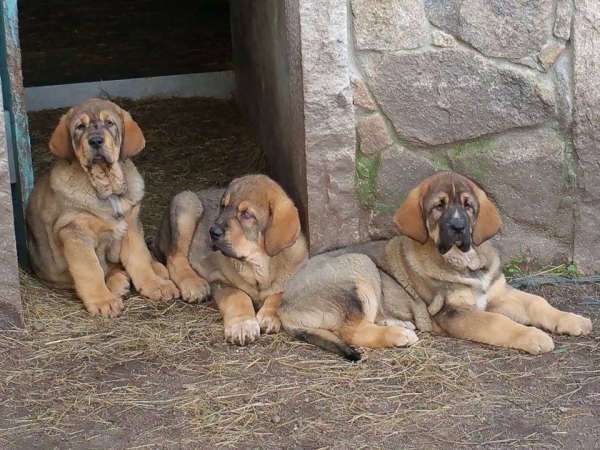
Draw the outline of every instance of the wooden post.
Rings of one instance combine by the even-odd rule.
[[[23,83],[21,65],[21,57],[18,27],[17,0],[2,0],[2,14],[0,18],[0,78],[2,82],[3,110],[9,113],[5,115],[9,120],[5,127],[9,135],[7,141],[13,145],[9,150],[8,155],[15,170],[16,179],[12,180],[12,194],[14,206],[15,228],[18,254],[21,266],[28,267],[28,262],[26,246],[26,233],[24,215],[25,208],[34,182],[31,157],[28,122],[24,101]]]

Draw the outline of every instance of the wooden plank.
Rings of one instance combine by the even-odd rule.
[[[17,0],[2,0],[3,13],[1,18],[0,67],[0,74],[2,81],[2,88],[4,109],[10,112],[12,139],[16,152],[17,183],[13,187],[13,193],[15,224],[15,229],[17,237],[17,248],[21,265],[28,266],[26,246],[26,238],[24,214],[25,208],[34,183],[29,135],[28,121],[25,108],[23,83],[21,67],[21,57],[18,27]]]

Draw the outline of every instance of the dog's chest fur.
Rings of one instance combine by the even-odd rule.
[[[500,270],[500,261],[493,247],[487,243],[465,254],[454,248],[444,256],[440,255],[435,246],[423,246],[407,240],[403,248],[405,265],[404,270],[408,282],[423,300],[427,303],[430,314],[435,315],[445,305],[457,307],[469,307],[484,311],[487,307],[488,293],[493,289],[495,284],[504,282],[504,278]]]
[[[255,287],[259,290],[261,290],[270,285],[272,281],[270,274],[271,274],[270,265],[270,258],[266,255],[257,254],[256,256],[249,258],[245,261],[234,261],[233,263],[239,276],[247,283]]]
[[[125,189],[123,195],[111,194],[106,198],[100,198],[97,191],[81,168],[59,160],[52,171],[50,183],[57,202],[63,203],[63,214],[58,219],[56,225],[58,229],[69,224],[73,220],[82,220],[79,212],[84,211],[89,215],[85,222],[99,239],[96,251],[102,264],[104,259],[114,263],[119,261],[121,242],[126,232],[131,214],[137,213],[137,206],[143,197],[144,187],[143,179],[131,161],[120,163],[119,172],[123,175],[122,182]]]

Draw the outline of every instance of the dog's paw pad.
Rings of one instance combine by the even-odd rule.
[[[167,268],[162,264],[158,261],[152,260],[151,265],[153,270],[156,275],[163,279],[168,280],[170,279],[169,272]]]
[[[205,300],[210,296],[210,284],[205,280],[199,277],[190,277],[185,279],[180,283],[179,287],[181,294],[181,298],[186,302],[192,303]]]
[[[178,298],[180,295],[179,291],[175,285],[170,281],[157,277],[154,279],[144,283],[139,291],[141,295],[152,300],[159,301],[166,301]]]
[[[226,341],[232,344],[243,346],[247,345],[257,340],[260,335],[260,326],[257,320],[253,318],[254,319],[249,319],[239,322],[234,322],[225,327],[225,337]]]
[[[259,324],[261,332],[265,334],[271,334],[278,333],[281,329],[281,322],[276,313],[270,312],[264,312],[261,310],[257,313],[257,317]]]
[[[91,315],[107,318],[111,318],[116,317],[120,315],[123,309],[123,304],[122,299],[113,295],[108,296],[90,301],[85,304],[86,308]]]
[[[397,326],[390,326],[388,332],[391,336],[391,341],[393,346],[397,347],[401,347],[410,346],[414,344],[419,340],[415,332],[409,329],[403,327]]]
[[[554,349],[554,343],[551,337],[546,333],[538,329],[530,327],[526,333],[517,341],[515,347],[535,355],[547,353]]]
[[[120,279],[112,279],[107,282],[107,286],[111,293],[117,297],[122,298],[126,296],[130,292],[131,286],[130,282],[125,276]]]
[[[592,331],[593,327],[591,320],[587,318],[571,313],[565,313],[560,319],[556,327],[556,332],[560,334],[566,334],[574,336],[577,336],[589,334]]]

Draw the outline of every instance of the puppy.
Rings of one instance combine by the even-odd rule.
[[[153,243],[153,250],[158,259],[166,263],[171,277],[180,290],[184,301],[193,302],[207,298],[211,293],[223,317],[226,341],[239,345],[246,345],[256,340],[261,333],[274,333],[279,331],[281,326],[276,310],[285,285],[307,258],[307,244],[301,232],[298,211],[291,200],[277,183],[264,175],[251,175],[233,180],[226,190],[205,190],[195,193],[187,191],[180,193],[173,199],[158,228]]]
[[[421,330],[441,332],[454,337],[497,346],[519,349],[534,354],[545,353],[555,348],[551,337],[541,330],[578,336],[592,332],[591,320],[572,313],[559,311],[542,298],[512,288],[506,282],[497,252],[488,240],[498,232],[501,223],[498,212],[483,190],[466,177],[448,171],[432,175],[411,191],[394,216],[395,225],[404,236],[395,238],[388,242],[375,242],[318,256],[308,262],[288,285],[277,311],[284,329],[293,336],[355,360],[361,357],[351,346],[380,347],[409,345],[417,340],[405,321],[414,322]]]
[[[179,295],[177,288],[168,278],[168,272],[164,266],[153,260],[144,241],[142,226],[138,217],[140,206],[144,193],[143,180],[130,158],[144,149],[145,142],[142,132],[130,115],[112,102],[98,99],[90,99],[75,106],[62,116],[50,140],[50,151],[60,159],[35,184],[26,211],[29,255],[33,271],[43,281],[56,288],[74,288],[90,314],[106,317],[116,317],[123,309],[122,297],[129,291],[131,281],[142,296],[157,300],[171,300]]]

